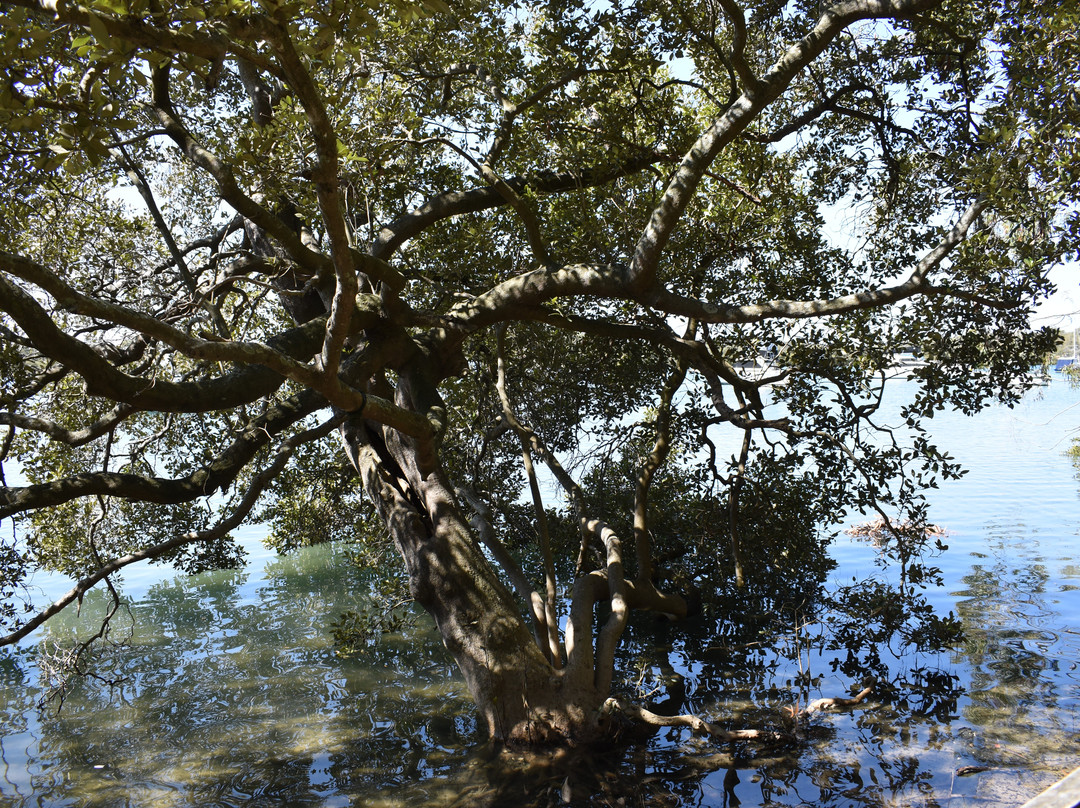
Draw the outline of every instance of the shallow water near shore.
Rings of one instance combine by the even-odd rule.
[[[717,806],[752,805],[1005,807],[1020,804],[1080,764],[1080,483],[1066,449],[1080,422],[1080,392],[1059,380],[1032,392],[1013,410],[997,406],[972,419],[945,412],[928,424],[936,440],[971,471],[932,493],[932,520],[946,529],[947,552],[936,559],[946,582],[927,596],[939,613],[954,612],[964,624],[965,640],[950,652],[919,655],[896,646],[888,664],[900,686],[849,710],[817,714],[797,728],[797,741],[771,746],[719,745],[681,730],[664,730],[645,744],[603,753],[562,754],[548,759],[500,754],[479,739],[465,687],[426,619],[406,635],[390,635],[357,659],[336,656],[330,625],[343,611],[358,608],[365,581],[334,546],[315,547],[281,559],[259,549],[257,532],[244,536],[251,558],[247,569],[184,577],[153,566],[126,574],[124,591],[133,601],[120,620],[127,643],[110,650],[102,680],[84,679],[68,693],[61,709],[35,707],[45,688],[36,662],[51,642],[90,634],[106,603],[100,594],[86,598],[81,617],[65,613],[19,647],[0,652],[0,805],[82,806],[283,805],[314,806],[531,805]],[[731,646],[706,619],[675,626],[643,620],[633,626],[626,671],[639,670],[642,679],[683,676],[683,706],[730,726],[778,728],[785,708],[858,689],[836,668],[826,638],[795,622],[776,650]],[[873,545],[841,533],[832,549],[836,584],[879,574]]]

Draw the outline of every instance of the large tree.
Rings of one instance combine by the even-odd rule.
[[[154,557],[192,568],[238,560],[227,534],[248,518],[268,519],[278,541],[381,534],[401,555],[412,596],[433,618],[493,738],[524,743],[585,742],[609,736],[620,718],[661,719],[612,697],[616,651],[633,609],[685,616],[689,585],[721,585],[699,571],[730,555],[734,584],[750,588],[814,526],[851,508],[877,510],[905,549],[924,519],[920,490],[957,470],[918,430],[937,409],[1016,399],[1054,337],[1028,326],[1033,305],[1052,291],[1046,274],[1076,250],[1078,54],[1076,4],[952,0],[676,1],[248,0],[1,0],[0,400],[4,595],[11,643],[130,563]],[[897,350],[915,347],[926,361],[901,425],[874,417]],[[69,596],[34,613],[18,609],[21,581],[37,567],[80,578]],[[543,500],[558,484],[565,507]],[[789,523],[762,530],[776,512]]]

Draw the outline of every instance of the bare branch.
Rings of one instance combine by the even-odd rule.
[[[760,730],[728,730],[694,715],[661,716],[638,705],[629,704],[610,697],[605,704],[605,708],[611,711],[620,713],[640,723],[656,727],[686,727],[698,733],[723,741],[755,740],[759,741],[780,742],[790,740],[789,736],[783,733]]]
[[[119,404],[88,427],[76,430],[70,430],[53,421],[39,418],[26,416],[16,413],[0,412],[0,424],[5,424],[16,428],[40,432],[47,435],[54,440],[73,447],[81,446],[94,440],[112,430],[137,408],[127,404]]]
[[[558,635],[557,592],[556,576],[548,522],[530,449],[535,433],[521,424],[514,413],[506,388],[505,355],[505,329],[500,327],[497,337],[497,371],[496,386],[502,407],[503,416],[517,435],[521,444],[522,458],[530,488],[536,522],[540,553],[544,567],[545,587],[544,611],[547,642],[544,649],[547,657],[556,670],[562,669],[562,650]]]
[[[223,339],[229,339],[231,335],[220,311],[212,300],[200,294],[196,282],[189,269],[183,252],[179,248],[161,212],[151,188],[140,168],[129,158],[121,145],[109,149],[110,153],[121,166],[142,197],[154,223],[164,241],[184,283],[187,287],[194,300],[198,301],[210,316],[219,336]]]

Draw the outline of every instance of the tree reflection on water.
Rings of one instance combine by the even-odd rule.
[[[790,713],[816,695],[841,696],[842,683],[859,684],[846,649],[828,647],[838,625],[756,594],[756,600],[707,599],[703,613],[687,626],[641,619],[628,630],[622,685],[659,709],[697,711],[726,726],[784,729],[795,739],[776,745],[716,744],[673,729],[626,748],[530,757],[497,752],[479,738],[467,692],[434,634],[423,626],[370,644],[360,658],[343,659],[335,654],[330,623],[362,602],[373,581],[340,560],[341,548],[318,547],[272,563],[261,581],[240,570],[158,583],[132,611],[134,619],[127,644],[105,649],[98,669],[117,686],[87,679],[75,683],[60,712],[31,710],[40,693],[30,647],[1,657],[4,800],[53,805],[560,805],[733,806],[739,804],[844,806],[943,805],[956,786],[955,768],[971,762],[1000,767],[1064,765],[1062,750],[1077,746],[1078,649],[1051,624],[1072,592],[1048,593],[1047,572],[1038,564],[977,564],[966,578],[961,613],[967,638],[955,654],[854,649],[864,675],[879,676],[879,688],[864,706],[794,722]],[[87,598],[80,623],[64,617],[49,627],[48,638],[68,642],[107,606],[103,598]],[[961,695],[960,679],[971,682],[969,696]]]
[[[1015,547],[1009,560],[1005,560],[1005,547],[998,543],[1000,557],[990,563],[975,564],[963,580],[965,588],[958,606],[965,625],[964,661],[970,670],[968,700],[962,715],[975,731],[971,734],[972,755],[990,766],[1044,766],[1053,770],[1076,764],[1080,755],[1080,726],[1077,719],[1080,653],[1080,637],[1075,626],[1064,625],[1063,616],[1080,614],[1080,593],[1067,584],[1054,583],[1043,558],[1018,565]]]

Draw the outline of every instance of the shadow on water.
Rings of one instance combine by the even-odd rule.
[[[1059,607],[1047,594],[1038,566],[976,565],[967,579],[961,613],[969,633],[952,666],[970,665],[971,692],[961,708],[946,686],[933,699],[932,669],[921,659],[900,659],[881,696],[850,712],[817,716],[797,730],[798,740],[777,746],[720,745],[666,729],[647,742],[609,751],[526,756],[497,752],[479,738],[467,694],[433,632],[388,636],[360,660],[336,657],[328,627],[335,616],[357,602],[342,592],[364,591],[365,582],[337,557],[338,549],[321,546],[269,565],[259,582],[244,572],[222,572],[157,584],[133,610],[130,638],[99,661],[115,686],[88,679],[76,682],[59,713],[31,709],[40,692],[33,660],[41,647],[25,647],[1,657],[4,779],[0,791],[7,804],[120,806],[137,805],[501,806],[944,805],[956,789],[955,769],[966,762],[1031,771],[1054,764],[1046,756],[1055,747],[1059,769],[1065,762],[1061,744],[1076,741],[1077,666],[1065,663],[1052,630],[1038,627]],[[836,656],[809,629],[785,639],[763,633],[776,620],[760,617],[737,628],[706,616],[687,627],[641,620],[629,632],[625,684],[661,710],[667,698],[727,726],[783,728],[787,708],[828,685]],[[49,639],[71,638],[106,608],[102,598],[87,598],[80,622],[69,618],[50,627]],[[1017,608],[1030,628],[1017,629]]]
[[[39,647],[20,648],[1,657],[4,779],[0,794],[10,804],[122,806],[131,805],[566,805],[944,805],[959,787],[954,770],[967,763],[1030,773],[1065,766],[1077,747],[1077,636],[1062,641],[1055,622],[1076,591],[1050,593],[1040,564],[975,564],[966,578],[960,606],[967,640],[948,665],[955,671],[969,665],[969,696],[959,701],[943,687],[934,699],[933,669],[922,658],[894,661],[894,680],[879,697],[851,712],[823,715],[803,725],[796,742],[771,748],[719,745],[670,729],[644,743],[603,754],[577,752],[545,757],[499,754],[479,738],[467,694],[433,633],[387,637],[360,660],[336,657],[328,627],[336,615],[357,603],[342,592],[363,591],[364,583],[325,546],[269,565],[264,580],[253,582],[246,572],[223,572],[157,584],[132,611],[134,619],[126,645],[112,648],[101,662],[116,686],[89,679],[77,682],[59,713],[32,709],[40,693],[34,662]],[[687,628],[641,620],[628,635],[627,686],[653,692],[653,705],[671,697],[725,725],[779,727],[789,707],[830,682],[835,657],[814,634],[768,637],[764,620],[747,622],[740,631],[704,617]],[[63,641],[106,608],[101,598],[88,598],[80,622],[69,618],[50,627],[49,638]]]

